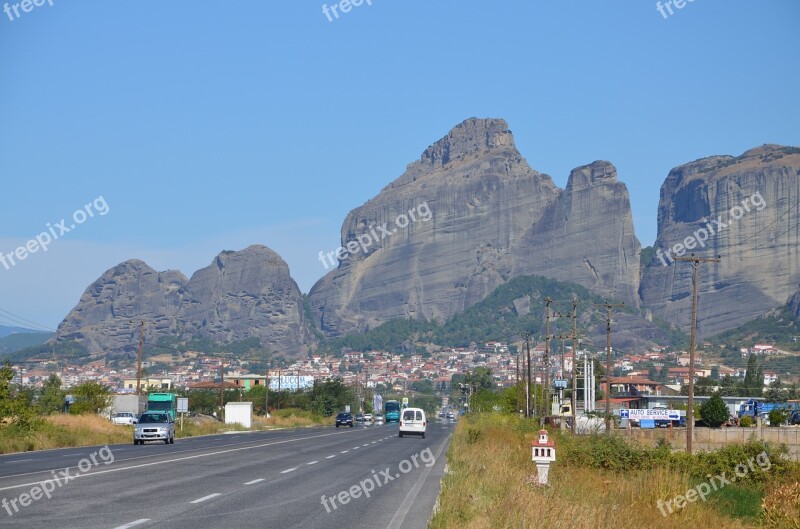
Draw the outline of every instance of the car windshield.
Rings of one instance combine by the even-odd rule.
[[[141,416],[139,423],[164,423],[168,422],[168,415],[164,414],[155,415],[153,414],[146,414]]]

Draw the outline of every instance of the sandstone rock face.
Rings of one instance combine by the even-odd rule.
[[[196,272],[190,281],[178,271],[157,272],[140,260],[127,261],[107,271],[85,291],[79,302],[58,327],[56,340],[74,340],[86,346],[90,352],[121,353],[135,352],[138,346],[139,321],[146,321],[146,343],[155,343],[160,336],[204,337],[220,344],[257,336],[265,348],[293,355],[307,352],[311,339],[302,308],[302,298],[285,262],[273,251],[263,246],[252,246],[239,252],[223,252],[207,267]]]
[[[536,224],[530,227],[513,249],[513,275],[543,275],[558,280],[578,283],[610,299],[619,299],[634,307],[639,305],[640,244],[635,236],[629,198],[626,186],[617,180],[617,172],[613,165],[604,161],[597,161],[592,164],[576,168],[571,173],[566,188],[548,208]]]
[[[787,306],[790,312],[796,317],[800,317],[800,289],[788,300]]]
[[[264,246],[251,246],[239,252],[223,252],[217,256],[212,264],[194,273],[186,287],[187,294],[178,315],[181,321],[186,322],[185,333],[207,337],[218,344],[252,337],[260,338],[262,345],[277,352],[287,351],[291,354],[305,353],[311,338],[304,316],[302,296],[296,284],[290,275],[288,266],[278,254]]]
[[[320,280],[310,291],[309,300],[320,328],[328,335],[340,335],[355,330],[365,330],[396,317],[444,320],[478,302],[511,277],[533,274],[573,281],[638,305],[639,258],[640,246],[633,233],[629,203],[624,185],[617,182],[615,169],[604,161],[574,170],[567,191],[559,190],[550,177],[531,169],[514,145],[512,133],[503,119],[472,119],[463,122],[424,152],[419,161],[409,165],[405,173],[365,204],[349,213],[341,231],[342,248],[357,244],[378,225],[391,233],[340,257],[338,267]],[[418,220],[399,227],[397,219],[415,212]],[[422,210],[430,212],[427,219],[419,215]]]
[[[785,303],[796,290],[800,279],[800,218],[797,211],[800,198],[800,149],[773,145],[766,145],[749,151],[738,157],[716,156],[702,159],[673,169],[662,186],[658,215],[657,253],[646,267],[640,290],[642,301],[663,319],[689,330],[691,315],[692,267],[689,263],[675,262],[668,255],[688,255],[692,252],[701,257],[722,257],[719,264],[702,264],[699,277],[698,332],[700,336],[709,336],[735,327]]]

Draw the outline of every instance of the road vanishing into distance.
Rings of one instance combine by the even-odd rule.
[[[48,527],[83,529],[175,528],[180,529],[245,528],[389,528],[426,528],[437,498],[453,424],[442,421],[429,422],[426,437],[399,437],[397,424],[336,428],[332,426],[209,436],[175,440],[175,444],[112,445],[0,455],[0,527],[40,529]]]

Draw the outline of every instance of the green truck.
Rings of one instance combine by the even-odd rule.
[[[173,393],[151,393],[148,395],[147,412],[164,412],[168,413],[173,421],[176,421],[177,409],[177,396]]]

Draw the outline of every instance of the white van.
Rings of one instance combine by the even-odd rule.
[[[406,408],[402,410],[399,426],[399,437],[403,437],[406,434],[419,434],[424,440],[426,433],[426,426],[427,422],[425,414],[425,411],[420,408]]]

